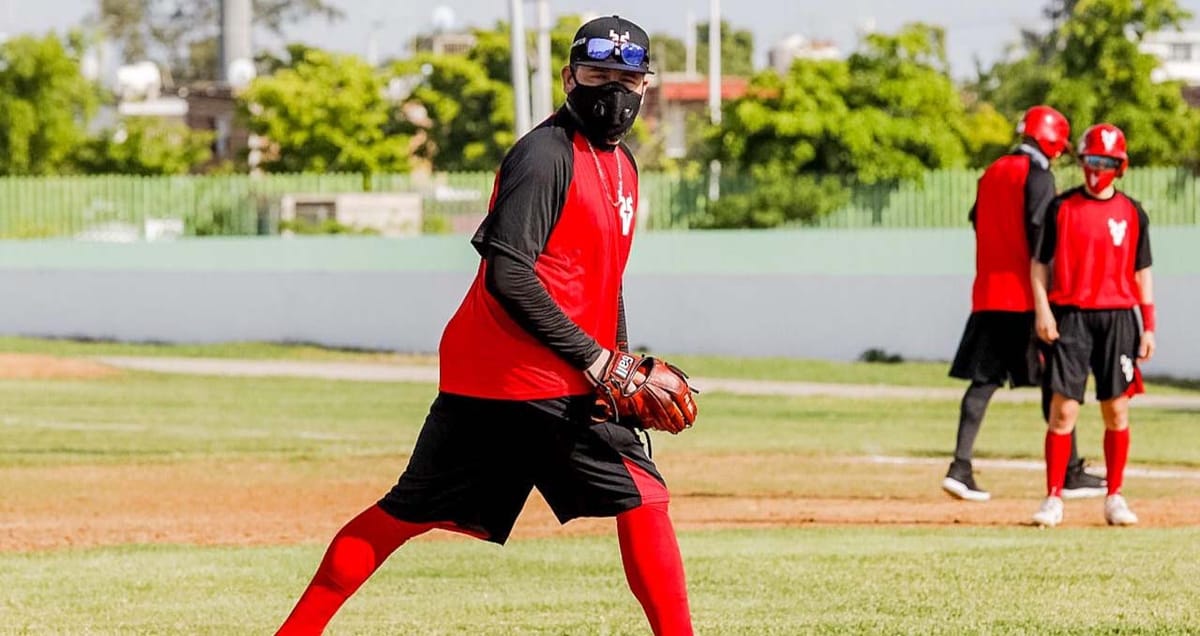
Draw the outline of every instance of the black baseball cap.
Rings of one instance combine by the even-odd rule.
[[[582,25],[576,33],[570,49],[570,64],[622,70],[651,74],[649,67],[650,57],[650,41],[647,32],[636,24],[617,15],[596,18]]]

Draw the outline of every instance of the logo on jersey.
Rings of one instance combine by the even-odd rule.
[[[1100,130],[1101,138],[1103,146],[1107,152],[1112,152],[1118,139],[1119,133],[1115,130]]]
[[[628,236],[631,231],[635,213],[633,202],[633,195],[624,196],[619,194],[619,214],[622,224],[622,235]]]
[[[1132,382],[1134,377],[1134,367],[1133,360],[1128,355],[1122,354],[1120,358],[1120,363],[1122,372],[1127,382]]]
[[[1128,224],[1128,220],[1117,221],[1110,218],[1107,222],[1109,231],[1113,241],[1114,246],[1121,246],[1125,237]]]

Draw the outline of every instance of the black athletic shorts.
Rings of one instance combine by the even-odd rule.
[[[1034,312],[981,311],[972,313],[967,323],[950,371],[950,376],[978,382],[1003,385],[1006,381],[1013,387],[1039,386],[1041,376],[1041,364],[1034,327]]]
[[[413,523],[451,522],[464,530],[503,545],[534,486],[538,489],[562,524],[577,517],[611,517],[646,503],[663,503],[669,499],[665,484],[633,428],[610,422],[596,423],[590,419],[592,399],[579,397],[532,401],[506,401],[472,398],[442,393],[434,400],[405,471],[379,505],[396,518]]]
[[[1111,310],[1090,310],[1055,306],[1053,310],[1056,318],[1059,338],[1051,347],[1048,354],[1046,383],[1053,392],[1083,402],[1089,370],[1095,375],[1097,400],[1106,401],[1125,394],[1131,386],[1140,387],[1140,377],[1137,365],[1138,349],[1140,345],[1140,329],[1133,309]]]

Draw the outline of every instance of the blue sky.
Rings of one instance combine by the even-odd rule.
[[[988,63],[1003,54],[1005,45],[1014,41],[1020,28],[1041,25],[1040,11],[1046,0],[823,0],[723,0],[722,9],[727,19],[754,32],[761,64],[765,59],[765,49],[773,42],[792,33],[835,40],[845,51],[854,48],[858,28],[871,21],[881,30],[890,31],[909,21],[924,21],[942,25],[948,28],[948,48],[955,76],[970,75],[976,56]],[[412,35],[429,27],[435,6],[449,7],[463,25],[486,25],[507,17],[508,2],[501,0],[331,0],[346,12],[346,19],[330,25],[319,19],[292,27],[288,38],[342,51],[365,54],[371,31],[375,30],[381,57],[399,55]],[[608,0],[550,0],[553,13],[619,13],[639,22],[651,32],[663,31],[683,35],[686,14],[690,9],[702,20],[707,16],[709,0]],[[97,0],[0,0],[0,33],[43,32],[49,29],[64,29],[81,22],[97,6]],[[1200,15],[1200,0],[1181,0],[1182,5]],[[255,46],[274,47],[279,43],[260,35]],[[532,9],[526,19],[532,21]]]

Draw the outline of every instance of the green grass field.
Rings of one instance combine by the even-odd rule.
[[[1021,634],[1187,634],[1200,620],[1193,596],[1200,571],[1194,547],[1200,539],[1199,531],[1022,530],[848,528],[723,531],[683,534],[681,545],[688,569],[691,601],[698,634],[802,634],[809,633],[920,634],[1008,633]],[[3,633],[269,634],[285,614],[320,557],[321,547],[210,548],[164,545],[2,556],[0,570],[6,583],[0,602],[5,611]],[[416,542],[402,549],[343,609],[330,626],[330,634],[647,634],[638,606],[625,587],[614,539],[590,537],[517,541],[503,548],[467,541]]]
[[[766,522],[751,527],[685,530],[681,536],[698,634],[894,633],[898,634],[1193,633],[1200,621],[1196,581],[1200,580],[1200,527],[1032,529],[1015,517],[1009,527],[874,525],[782,527]],[[102,380],[0,380],[0,539],[23,532],[21,526],[59,500],[84,506],[89,484],[49,480],[54,471],[183,470],[227,466],[234,473],[221,478],[250,487],[263,478],[339,485],[361,471],[370,485],[344,494],[352,502],[380,494],[403,464],[435,388],[427,385],[126,374]],[[167,536],[89,547],[0,551],[0,634],[269,634],[290,608],[316,566],[328,538],[255,546],[197,545]],[[728,496],[861,498],[870,501],[942,502],[936,486],[944,466],[898,470],[845,463],[868,455],[944,459],[952,448],[957,404],[951,401],[843,400],[828,398],[750,398],[712,393],[701,395],[702,422],[679,437],[656,436],[653,450],[676,492]],[[522,536],[503,548],[464,539],[419,540],[403,548],[334,619],[331,634],[643,634],[649,631],[623,579],[614,536]],[[702,375],[855,382],[953,386],[939,364],[869,365],[689,358],[687,367]],[[1132,465],[1142,468],[1189,469],[1200,467],[1200,420],[1195,412],[1144,408],[1135,411]],[[358,361],[362,354],[258,345],[175,348],[0,339],[0,350],[61,355],[188,355]],[[1039,460],[1042,425],[1033,405],[993,404],[978,444],[980,457]],[[1200,481],[1129,480],[1132,502],[1182,495],[1196,509]],[[993,470],[987,476],[1033,510],[1041,481],[1040,473]],[[1080,438],[1083,454],[1100,462],[1100,425],[1093,408],[1086,408]],[[728,466],[741,457],[753,458],[742,473],[706,473],[706,465]],[[181,519],[222,503],[198,501],[177,511]],[[161,494],[150,490],[124,501],[152,500]],[[846,475],[812,475],[838,467],[850,467]],[[237,474],[246,465],[269,474]]]

